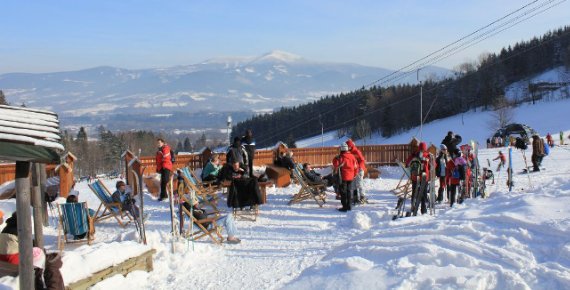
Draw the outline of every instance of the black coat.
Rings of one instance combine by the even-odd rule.
[[[241,144],[242,144],[246,151],[249,161],[253,160],[256,148],[255,147],[255,140],[252,138],[254,137],[244,136],[241,140]]]
[[[448,150],[448,152],[452,152],[456,150],[458,145],[462,142],[462,138],[460,135],[456,135],[453,137],[452,137],[448,135],[442,140],[442,144],[446,146]]]

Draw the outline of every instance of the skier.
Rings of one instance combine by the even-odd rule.
[[[560,139],[560,145],[564,145],[564,136],[563,131],[560,131],[559,135]]]
[[[452,159],[449,160],[446,167],[446,174],[449,176],[448,183],[450,207],[452,207],[455,202],[456,196],[461,180],[464,180],[465,176],[465,171],[466,163],[465,159],[461,155],[461,151],[458,149],[452,152]]]
[[[443,200],[443,193],[445,189],[447,184],[446,179],[446,166],[449,159],[447,147],[443,144],[440,145],[440,150],[439,154],[436,159],[436,175],[439,180],[439,186],[437,200],[440,204]]]
[[[533,151],[531,158],[531,159],[533,166],[533,171],[536,171],[534,172],[540,171],[540,164],[544,155],[544,143],[542,139],[537,135],[533,135],[532,137],[533,139],[532,143]]]
[[[499,151],[498,154],[499,154],[495,159],[494,157],[493,161],[498,160],[499,160],[499,163],[496,170],[498,173],[502,167],[503,169],[506,163],[506,156],[501,152],[503,151]]]
[[[367,203],[367,199],[365,190],[364,185],[364,173],[366,169],[365,161],[366,161],[361,151],[359,150],[351,139],[348,139],[346,142],[349,148],[350,153],[352,153],[356,159],[358,163],[358,173],[354,180],[354,201],[362,204]]]
[[[351,210],[351,195],[350,189],[355,176],[358,174],[358,164],[354,155],[349,152],[348,144],[342,143],[340,147],[340,155],[333,159],[333,166],[334,172],[340,171],[342,179],[340,186],[341,200],[342,208],[337,209],[343,213]]]
[[[156,155],[156,172],[159,173],[161,178],[160,183],[160,196],[158,201],[162,201],[168,197],[166,188],[169,181],[173,165],[172,158],[172,154],[171,149],[168,144],[165,143],[164,139],[158,137],[157,141],[158,149]]]
[[[424,142],[420,142],[417,152],[411,154],[408,158],[406,162],[406,167],[410,168],[410,172],[412,181],[412,212],[414,216],[417,215],[418,205],[421,202],[421,213],[423,214],[427,213],[426,200],[427,202],[427,180],[429,180],[429,168],[430,160],[429,153],[427,150],[427,144]],[[425,173],[425,178],[424,182],[426,183],[422,188],[421,183],[421,178]],[[418,185],[420,186],[419,191],[416,193]]]
[[[547,142],[548,146],[552,147],[554,146],[554,142],[552,137],[550,133],[548,133],[546,137]]]

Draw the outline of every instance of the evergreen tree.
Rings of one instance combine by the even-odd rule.
[[[186,152],[192,152],[192,145],[189,137],[186,137],[184,141],[183,150]]]
[[[8,105],[8,103],[2,90],[0,90],[0,105]]]

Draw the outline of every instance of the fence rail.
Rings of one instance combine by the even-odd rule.
[[[405,160],[409,154],[410,146],[407,144],[400,144],[396,145],[371,145],[359,146],[368,164],[375,165],[395,165],[395,159],[401,160]],[[319,148],[300,148],[290,149],[293,153],[294,160],[299,163],[309,163],[316,167],[326,166],[332,163],[332,159],[339,153],[338,147],[321,147]],[[178,169],[189,165],[192,169],[203,168],[205,159],[201,154],[190,154],[186,155],[177,155],[173,168]],[[254,165],[259,166],[269,165],[273,163],[274,157],[274,151],[270,150],[257,150],[254,159]],[[0,164],[0,184],[15,179],[15,164]],[[142,164],[145,169],[144,174],[151,174],[156,172],[156,162],[154,156],[144,156],[139,158]],[[49,176],[53,176],[55,165],[49,165],[45,168]],[[225,154],[220,154],[220,160],[225,163]]]

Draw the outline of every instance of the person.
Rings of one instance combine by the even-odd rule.
[[[354,180],[354,197],[355,197],[354,201],[363,204],[368,202],[367,199],[364,184],[364,175],[366,168],[366,161],[362,153],[356,146],[354,142],[350,138],[346,142],[349,148],[349,150],[355,157],[357,161],[358,165],[358,173]]]
[[[544,144],[542,139],[537,135],[533,135],[532,148],[533,149],[531,159],[533,166],[533,171],[540,171],[540,164],[545,153],[544,152]]]
[[[293,157],[293,153],[292,151],[288,151],[286,152],[282,152],[280,156],[278,156],[277,161],[276,159],[275,165],[286,168],[291,171],[295,168],[295,163]]]
[[[303,173],[307,179],[311,184],[322,184],[326,186],[327,187],[333,186],[334,184],[334,178],[332,174],[323,177],[318,173],[314,171],[310,163],[304,163],[303,166]]]
[[[498,160],[499,160],[499,163],[497,167],[496,171],[499,172],[501,168],[504,168],[506,163],[506,157],[501,150],[500,152],[499,150],[497,157],[493,159],[493,161]]]
[[[219,217],[215,220],[219,225],[226,229],[227,235],[227,240],[226,240],[228,244],[238,244],[242,242],[237,236],[237,230],[232,213],[223,216]],[[198,199],[194,197],[192,209],[190,209],[190,205],[186,201],[182,204],[188,211],[192,211],[192,215],[196,220],[200,220],[208,218],[208,215],[205,209],[201,208]],[[202,224],[206,229],[210,228],[212,224],[211,222],[207,222]]]
[[[19,250],[18,241],[17,218],[17,213],[13,212],[11,216],[6,221],[6,225],[0,234],[0,261],[8,262],[15,265],[19,265]]]
[[[236,161],[232,163],[232,167],[230,172],[231,174],[229,179],[232,180],[236,179],[247,178],[248,176],[247,172],[242,166],[244,165],[237,161]]]
[[[435,162],[436,168],[435,170],[436,176],[439,180],[439,186],[437,200],[440,204],[443,200],[443,193],[447,186],[446,177],[446,169],[447,163],[449,159],[447,147],[443,143],[440,146],[440,151],[437,157]]]
[[[67,200],[66,198],[66,203],[78,203],[78,192],[73,194],[68,195]],[[77,240],[84,239],[87,234],[87,232],[85,232],[85,233],[77,235],[74,236],[74,239]],[[95,216],[96,212],[92,209],[91,210],[89,207],[88,212],[89,217],[93,218]]]
[[[156,172],[160,174],[160,195],[158,201],[162,201],[168,198],[167,193],[167,185],[169,181],[171,174],[173,166],[172,161],[172,154],[171,149],[169,145],[165,143],[164,139],[158,137],[157,141],[158,149],[156,155]]]
[[[458,189],[461,179],[461,172],[465,170],[466,162],[461,155],[461,150],[457,149],[452,152],[452,158],[447,162],[446,171],[448,186],[448,193],[449,197],[450,207],[452,207],[455,202]]]
[[[449,131],[445,138],[442,140],[441,144],[444,144],[448,150],[453,151],[456,149],[457,149],[457,145],[461,143],[462,139],[463,138],[459,135],[455,135],[452,131]]]
[[[337,210],[344,212],[351,210],[351,199],[352,195],[350,191],[354,178],[358,173],[359,168],[356,159],[353,154],[349,152],[348,144],[342,143],[340,147],[340,155],[333,159],[333,168],[334,172],[338,172],[341,176],[340,192],[341,196],[341,201],[342,207]]]
[[[216,153],[210,159],[204,168],[202,172],[201,177],[203,181],[216,181],[218,178],[220,171],[221,167],[219,157]]]
[[[116,191],[112,194],[112,198],[113,202],[116,202],[121,204],[123,210],[129,211],[135,219],[139,219],[139,208],[135,204],[135,200],[131,198],[130,193],[126,193],[126,185],[124,181],[116,181]]]
[[[553,147],[554,145],[553,137],[552,137],[550,133],[548,133],[546,137],[547,142],[548,146]]]
[[[253,137],[252,129],[247,129],[244,136],[242,137],[241,142],[243,145],[246,151],[247,155],[247,164],[249,165],[248,170],[250,175],[253,176],[253,166],[255,151],[256,150],[255,145],[255,141]]]
[[[430,158],[429,153],[427,150],[427,145],[425,142],[421,142],[418,147],[418,151],[411,154],[406,161],[406,167],[410,169],[410,173],[412,181],[412,214],[417,216],[418,207],[421,202],[421,213],[423,214],[427,213],[426,200],[427,202],[427,192],[428,188],[427,183],[429,179],[430,168],[429,170]],[[421,178],[425,173],[425,184],[421,186]],[[419,185],[421,188],[417,189]]]
[[[227,204],[228,208],[243,208],[248,206],[252,209],[257,208],[258,205],[262,204],[262,200],[261,191],[257,179],[249,177],[247,171],[242,167],[240,163],[236,161],[232,164],[230,180],[232,181],[228,191]]]
[[[560,145],[564,145],[564,135],[563,131],[560,131],[559,134],[560,141]]]
[[[245,148],[241,143],[241,141],[239,137],[235,137],[233,142],[231,146],[229,147],[227,152],[226,155],[226,163],[231,165],[235,162],[239,162],[242,168],[245,168],[247,171],[249,167],[248,164],[248,156],[247,152]]]

